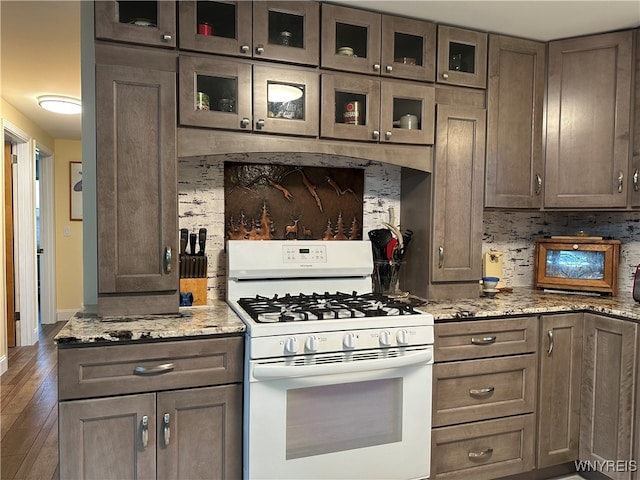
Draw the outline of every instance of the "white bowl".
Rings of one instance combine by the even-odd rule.
[[[500,279],[497,277],[484,277],[482,278],[483,284],[483,289],[495,289]]]

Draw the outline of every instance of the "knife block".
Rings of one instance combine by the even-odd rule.
[[[182,293],[191,292],[193,296],[193,301],[192,305],[196,306],[199,305],[207,305],[207,278],[180,278],[180,292]]]

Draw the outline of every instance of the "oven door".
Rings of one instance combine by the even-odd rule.
[[[352,356],[316,356],[311,360],[301,357],[295,360],[250,361],[246,387],[244,473],[245,479],[367,479],[423,479],[429,477],[432,391],[432,345],[415,350],[355,352]]]

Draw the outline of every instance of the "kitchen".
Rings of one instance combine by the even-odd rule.
[[[637,221],[632,210],[619,213],[589,214],[589,221],[586,227],[582,215],[545,212],[536,215],[487,211],[485,215],[496,229],[483,241],[506,253],[505,271],[504,276],[515,287],[532,285],[531,264],[525,263],[533,257],[525,252],[531,248],[531,236],[526,235],[519,229],[517,235],[512,233],[514,225],[530,224],[530,232],[535,235],[565,233],[574,233],[576,229],[587,230],[590,234],[630,238],[633,234],[628,232],[628,223]],[[178,135],[178,151],[193,151],[204,147],[206,153],[182,154],[178,171],[178,191],[180,226],[194,229],[206,223],[210,231],[225,231],[225,226],[222,220],[224,211],[220,199],[222,165],[220,159],[212,158],[211,151],[219,152],[223,142],[213,146],[209,145],[212,136],[203,134],[203,130],[184,131],[191,141],[184,145],[182,133]],[[326,163],[333,166],[350,167],[365,167],[365,197],[372,200],[365,203],[364,231],[377,227],[388,220],[389,206],[400,212],[401,225],[415,227],[410,220],[411,212],[405,213],[409,209],[402,203],[404,175],[410,176],[409,169],[402,168],[403,162],[415,162],[415,158],[402,147],[393,146],[389,150],[405,151],[395,158],[396,164],[374,164],[370,162],[346,159],[341,154],[307,152],[298,154],[291,160],[292,153],[288,152],[286,161],[296,165],[311,166]],[[211,259],[211,267],[216,274],[212,279],[211,297],[219,298],[227,282],[224,257],[220,255]],[[283,163],[282,154],[249,154],[245,151],[226,155],[226,160],[262,163]],[[459,291],[470,291],[475,287],[475,293],[467,296],[478,296],[478,280],[482,273],[475,270],[475,283],[469,280]],[[622,273],[625,269],[621,268],[620,292],[630,292],[630,275]],[[211,251],[222,251],[223,238],[214,236],[209,243]],[[363,157],[379,155],[372,147],[359,145],[358,149],[363,153]],[[627,266],[636,264],[633,255],[623,249],[622,259],[627,259]],[[347,144],[334,142],[322,144],[339,152]],[[425,168],[427,178],[431,173],[428,158],[419,159]],[[292,142],[283,138],[276,141],[282,146]],[[297,150],[304,150],[303,142],[296,142]],[[479,238],[472,248],[479,248],[483,239]],[[260,141],[265,147],[270,142],[262,137]],[[246,143],[254,142],[257,136],[253,134]],[[599,230],[605,224],[612,225],[603,232]],[[419,288],[418,280],[414,280],[415,289]],[[377,203],[384,191],[383,202]],[[494,233],[501,229],[505,234]],[[222,133],[217,138],[225,139]],[[107,308],[114,308],[112,303]],[[313,145],[314,150],[320,147]],[[439,158],[436,152],[435,161]]]

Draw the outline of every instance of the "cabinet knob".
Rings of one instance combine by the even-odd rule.
[[[378,130],[374,130],[372,133],[372,137],[374,140],[378,140],[380,135],[380,132]]]
[[[479,451],[469,451],[468,454],[469,459],[479,459],[483,458],[492,454],[493,450],[493,448],[489,447],[489,448]]]
[[[381,65],[377,63],[373,65],[373,70],[377,72],[379,72],[381,68]]]
[[[444,257],[444,248],[443,246],[439,246],[438,249],[438,267],[441,268],[443,267]]]
[[[541,175],[536,174],[536,180],[535,195],[540,195],[542,188],[542,180],[540,176]]]
[[[172,269],[172,251],[171,247],[167,246],[165,249],[164,258],[164,265],[165,273],[170,273]]]
[[[164,444],[165,446],[169,446],[170,442],[170,414],[166,413],[165,413],[163,417],[163,436]]]
[[[633,177],[633,183],[634,191],[638,191],[640,189],[639,180],[639,173],[640,173],[638,169],[637,168],[634,172]]]
[[[264,119],[259,119],[256,123],[256,127],[258,130],[262,130],[264,128],[265,124],[265,123]]]
[[[170,34],[164,33],[162,36],[162,41],[165,42],[170,42],[172,39],[172,35]]]
[[[444,72],[442,75],[442,78],[446,80],[446,79],[450,78],[449,77],[448,73]]]
[[[548,345],[547,355],[549,356],[552,354],[554,345],[554,340],[553,331],[551,330],[550,329],[547,333],[549,341],[549,347]]]
[[[250,47],[247,45],[242,45],[240,48],[240,52],[243,54],[248,54],[250,50]]]
[[[385,138],[387,141],[391,139],[392,135],[392,132],[390,131],[386,131],[385,134]]]
[[[617,185],[618,185],[617,189],[618,193],[622,193],[623,189],[624,174],[621,170],[617,178]]]
[[[393,70],[393,69],[392,65],[387,65],[386,67],[386,71],[387,73],[391,73]]]
[[[143,447],[146,448],[148,445],[149,435],[148,428],[148,424],[149,420],[147,415],[143,415],[141,421],[141,442]]]
[[[264,46],[261,44],[259,44],[256,48],[256,54],[261,55],[264,53]]]
[[[248,128],[250,123],[249,119],[245,117],[240,122],[240,127],[243,128]]]

